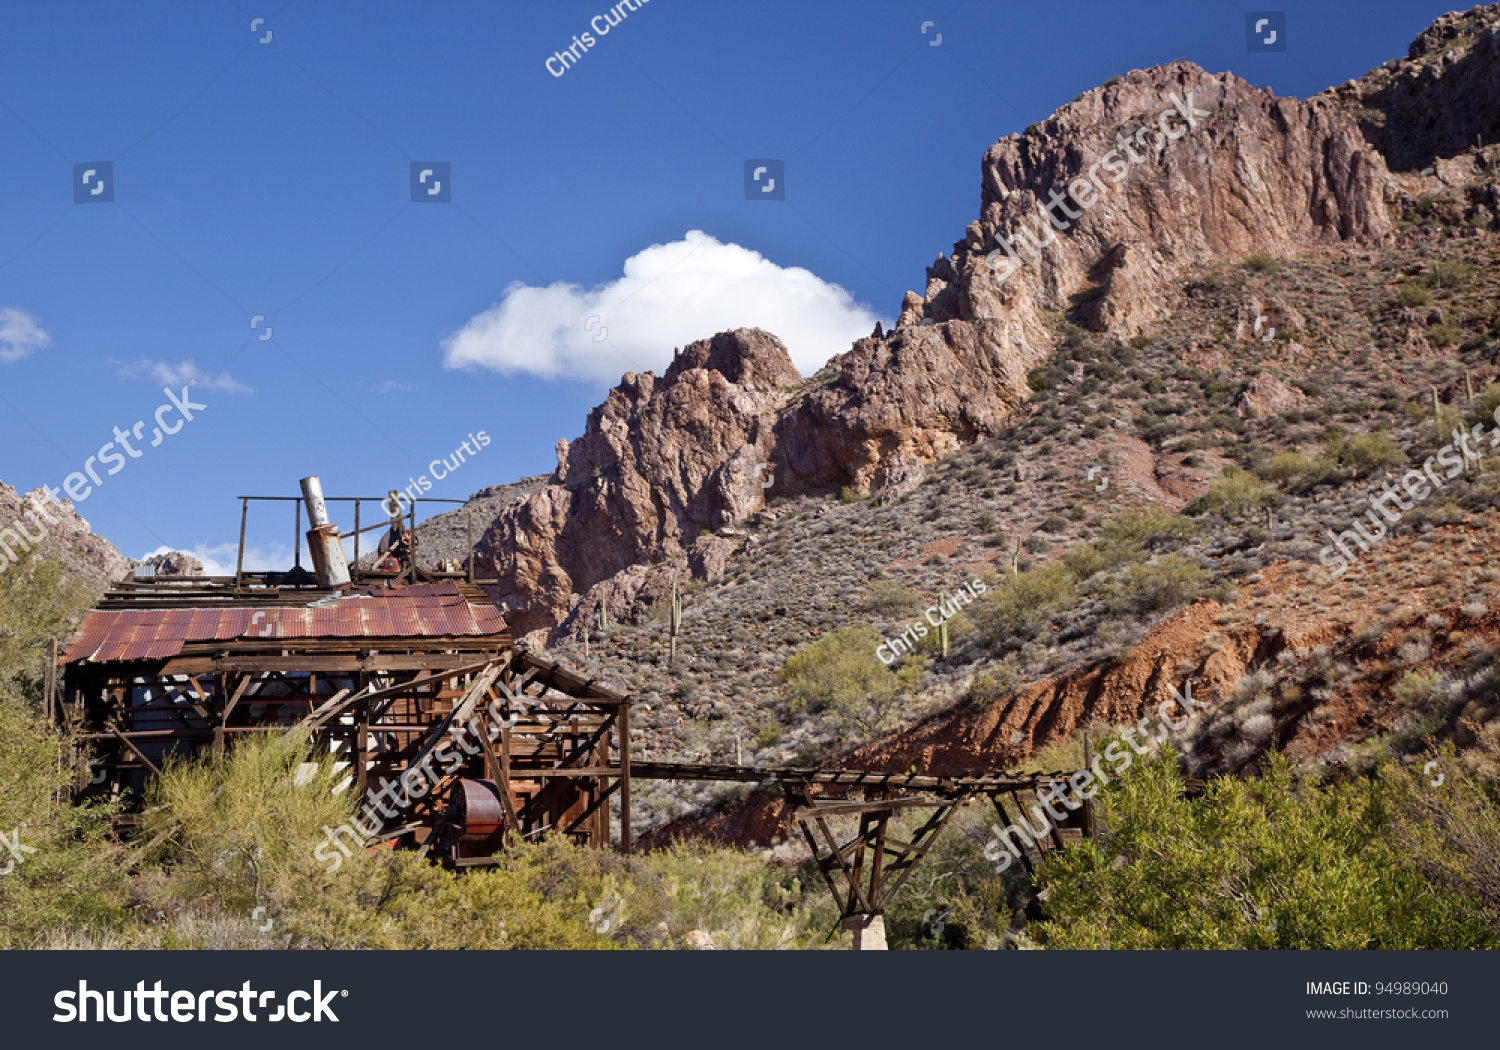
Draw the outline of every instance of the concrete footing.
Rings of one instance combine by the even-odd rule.
[[[843,929],[852,933],[853,937],[852,950],[888,950],[883,914],[870,915],[862,914],[843,918],[841,925]]]

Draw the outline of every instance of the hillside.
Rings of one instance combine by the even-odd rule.
[[[1432,735],[1468,740],[1495,718],[1496,573],[1484,555],[1496,540],[1499,454],[1467,463],[1414,500],[1351,568],[1331,544],[1383,494],[1454,441],[1454,427],[1493,429],[1499,361],[1496,147],[1450,133],[1489,118],[1499,6],[1438,20],[1402,59],[1306,101],[1276,97],[1235,77],[1179,63],[1118,77],[985,153],[979,216],[905,300],[897,329],[862,340],[813,378],[799,379],[770,333],[734,331],[685,349],[665,378],[628,375],[561,457],[548,486],[505,511],[483,541],[517,628],[643,696],[638,745],[652,758],[936,767],[953,773],[1017,762],[1070,740],[1080,727],[1131,723],[1187,680],[1214,708],[1179,737],[1196,772],[1251,773],[1271,747],[1310,770],[1362,766],[1380,754],[1413,752]],[[818,651],[831,665],[921,619],[923,609],[978,576],[990,593],[954,620],[946,658],[928,641],[918,680],[869,690],[869,703],[809,700],[783,681],[788,658],[832,633],[848,646]],[[1196,125],[1133,165],[1120,186],[1018,267],[1004,266],[996,237],[1038,227],[1037,208],[1111,150],[1118,129],[1153,125],[1175,95],[1193,111]],[[709,814],[735,791],[657,787],[641,808],[641,827]],[[665,603],[674,573],[687,590],[678,666],[668,668]]]

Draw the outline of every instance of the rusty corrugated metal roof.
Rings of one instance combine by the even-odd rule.
[[[507,630],[499,611],[489,604],[471,604],[451,581],[400,588],[371,588],[357,591],[329,606],[307,606],[173,609],[169,608],[90,610],[68,644],[63,662],[108,662],[167,659],[178,654],[187,642],[272,639],[386,638],[495,635]]]

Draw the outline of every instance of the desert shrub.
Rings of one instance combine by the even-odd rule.
[[[756,730],[752,737],[752,744],[758,750],[774,746],[783,738],[783,730],[781,724],[775,721],[768,721],[761,724]]]
[[[965,704],[976,707],[987,707],[1009,696],[1015,690],[1020,678],[1009,664],[997,664],[974,680],[966,691],[963,700]]]
[[[893,617],[903,615],[912,609],[919,600],[919,594],[896,581],[882,580],[872,584],[868,590],[863,602],[863,608],[882,616]]]
[[[1427,328],[1424,333],[1427,340],[1433,347],[1442,347],[1456,345],[1464,341],[1465,333],[1460,327],[1447,323],[1440,323]]]
[[[1190,513],[1216,512],[1227,519],[1234,519],[1256,511],[1268,503],[1276,495],[1274,487],[1262,481],[1253,474],[1236,468],[1228,468],[1210,483],[1209,490],[1193,502],[1188,509]]]
[[[1455,259],[1441,259],[1434,262],[1423,279],[1429,287],[1455,290],[1467,287],[1472,277],[1472,267],[1466,261]]]
[[[1050,863],[1044,876],[1050,890],[1046,920],[1035,928],[1047,947],[1061,949],[1393,949],[1494,947],[1494,940],[1472,902],[1440,892],[1433,879],[1405,865],[1393,843],[1381,785],[1365,781],[1298,788],[1283,757],[1272,756],[1268,773],[1259,779],[1215,778],[1200,798],[1189,799],[1170,746],[1157,757],[1134,763],[1099,793],[1100,819],[1110,835],[1070,849]]]
[[[1274,257],[1267,253],[1257,252],[1246,257],[1243,262],[1246,268],[1257,273],[1266,273],[1275,271],[1277,267],[1277,262]]]
[[[0,680],[8,680],[25,695],[39,695],[45,656],[44,643],[49,636],[65,640],[77,620],[90,603],[88,592],[81,584],[65,579],[57,561],[22,552],[19,562],[0,574]]]
[[[1469,418],[1470,423],[1479,422],[1484,423],[1487,429],[1495,425],[1495,411],[1500,408],[1500,384],[1492,384],[1477,395],[1474,401]]]
[[[971,608],[970,612],[981,638],[991,645],[1033,637],[1054,614],[1072,605],[1076,599],[1074,577],[1065,564],[1057,563],[999,579]]]
[[[1109,605],[1114,611],[1139,615],[1168,611],[1204,593],[1210,583],[1207,571],[1177,554],[1168,554],[1151,562],[1129,565],[1110,580],[1107,592]]]
[[[1306,484],[1320,476],[1325,465],[1301,452],[1289,450],[1277,454],[1256,472],[1264,479],[1285,486]]]
[[[243,741],[225,755],[171,762],[154,783],[146,821],[147,832],[164,836],[165,880],[151,889],[151,905],[161,912],[206,908],[245,918],[259,905],[275,920],[275,936],[284,947],[339,949],[580,948],[613,946],[585,923],[589,908],[581,902],[549,899],[509,869],[474,871],[462,875],[439,868],[415,853],[358,849],[347,830],[341,837],[349,855],[328,845],[328,834],[356,814],[353,791],[334,792],[342,776],[329,756],[314,753],[304,741],[260,738]]]
[[[849,504],[858,503],[866,497],[856,488],[849,486],[845,486],[841,489],[840,496],[841,503]]]
[[[1399,301],[1405,306],[1415,308],[1423,308],[1431,305],[1432,299],[1430,291],[1420,283],[1412,282],[1402,286],[1399,292]]]
[[[898,680],[897,675],[876,656],[883,639],[873,627],[856,625],[824,635],[789,658],[779,672],[792,709],[815,712],[828,708],[835,716],[872,731],[881,724],[909,680]]]
[[[1385,432],[1377,431],[1372,433],[1349,436],[1331,435],[1324,441],[1325,453],[1341,467],[1351,470],[1358,476],[1364,476],[1383,466],[1394,466],[1405,462],[1406,457],[1394,440]]]
[[[1393,701],[1403,706],[1416,706],[1428,699],[1442,680],[1442,674],[1435,670],[1422,671],[1414,670],[1407,672],[1392,690]]]
[[[1141,510],[1127,512],[1103,525],[1104,544],[1120,550],[1147,549],[1171,542],[1181,542],[1191,538],[1197,531],[1196,524],[1185,518],[1170,513],[1157,504],[1150,504]]]
[[[1062,562],[1077,580],[1082,581],[1086,580],[1108,567],[1108,560],[1103,552],[1094,544],[1085,542],[1074,545],[1063,555]]]
[[[1392,759],[1381,768],[1381,779],[1391,792],[1392,837],[1405,863],[1458,901],[1472,902],[1484,919],[1493,937],[1500,938],[1500,812],[1493,775],[1500,752],[1492,738],[1480,737],[1476,766],[1490,771],[1491,776],[1480,776],[1456,751],[1451,742],[1425,755],[1443,775],[1437,782],[1420,759],[1405,767]]]
[[[21,854],[21,860],[7,847],[0,848],[0,869],[11,868],[0,877],[0,948],[27,947],[47,930],[63,926],[118,928],[125,923],[121,852],[105,843],[113,808],[102,806],[73,806],[66,800],[71,777],[67,760],[74,743],[39,716],[29,697],[23,696],[12,683],[0,682],[0,827]]]

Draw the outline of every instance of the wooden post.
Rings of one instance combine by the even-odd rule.
[[[236,587],[240,586],[243,569],[244,548],[246,533],[246,525],[248,510],[248,499],[242,499],[242,516],[239,540],[239,547],[237,559],[235,583]]]
[[[351,579],[355,582],[359,581],[360,533],[360,500],[356,497],[354,512],[354,550],[353,565],[351,569]]]
[[[295,547],[294,568],[300,568],[301,538],[301,501],[299,500],[294,503],[294,539]]]
[[[55,707],[54,696],[56,689],[56,680],[58,645],[56,637],[48,637],[46,652],[46,665],[44,671],[44,695],[43,699],[44,713],[48,722],[52,723],[56,721],[54,714]]]
[[[466,510],[466,531],[468,556],[467,581],[472,585],[475,577],[474,568],[474,545],[472,533],[472,508]]]
[[[630,718],[630,707],[628,701],[619,705],[617,720],[617,729],[620,741],[621,799],[621,851],[625,854],[631,853],[631,825]]]

